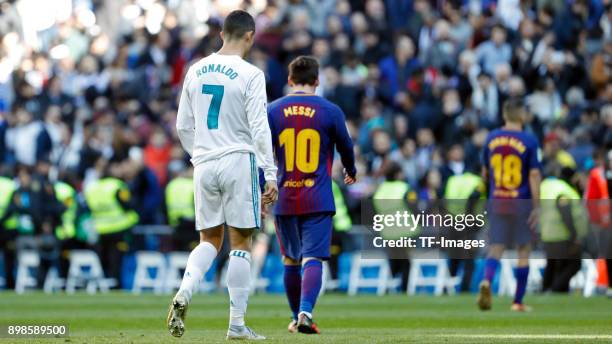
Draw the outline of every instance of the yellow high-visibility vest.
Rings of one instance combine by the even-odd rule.
[[[129,196],[126,183],[116,178],[105,178],[95,182],[85,190],[85,199],[91,211],[93,221],[97,232],[102,235],[124,231],[129,229],[139,222],[138,214],[132,210],[124,210],[117,198],[117,192],[125,193]]]
[[[178,225],[181,218],[190,219],[195,219],[194,194],[194,187],[192,178],[178,177],[172,180],[167,186],[165,192],[166,205],[167,209],[168,223],[173,227]]]
[[[0,177],[0,216],[4,215],[11,201],[13,194],[16,189],[16,184],[12,179],[4,177]],[[17,216],[12,216],[3,223],[3,227],[7,230],[15,230],[18,224],[17,220]]]
[[[336,211],[336,212],[333,218],[333,226],[335,230],[343,232],[349,231],[352,227],[352,221],[349,214],[345,203],[344,198],[340,189],[336,182],[332,181],[332,190]]]
[[[462,174],[449,177],[445,188],[444,197],[447,201],[446,204],[446,208],[450,214],[457,215],[466,212],[466,203],[462,200],[466,200],[477,190],[481,192],[481,199],[485,199],[485,186],[481,177],[475,174],[468,172]]]
[[[62,182],[57,182],[54,186],[55,196],[67,208],[62,215],[62,223],[57,227],[55,232],[58,239],[63,240],[74,238],[76,234],[76,223],[77,209],[76,192],[73,187],[66,183]]]
[[[384,181],[378,188],[373,197],[373,206],[377,214],[388,215],[396,214],[397,211],[410,213],[410,210],[407,206],[408,195],[411,191],[409,184],[403,181]],[[386,239],[398,239],[401,237],[409,237],[418,235],[419,231],[418,227],[408,229],[403,227],[395,227],[393,228],[387,228],[381,231],[380,235]]]
[[[562,197],[570,202],[572,216],[577,233],[578,238],[584,237],[588,230],[588,219],[580,197],[579,193],[566,182],[560,179],[554,178],[547,178],[540,184],[541,212],[540,222],[541,236],[542,242],[552,242],[565,241],[570,239],[571,233],[562,220],[561,215],[557,207],[557,198]]]

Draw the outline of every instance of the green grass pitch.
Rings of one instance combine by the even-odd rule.
[[[534,307],[534,312],[522,314],[509,312],[510,298],[496,298],[491,312],[481,312],[476,309],[474,295],[436,297],[395,295],[382,297],[370,296],[348,296],[327,294],[320,299],[314,316],[322,331],[321,335],[290,334],[285,330],[290,318],[284,295],[255,295],[250,298],[247,322],[252,328],[268,337],[267,343],[479,343],[571,343],[612,342],[612,300],[600,297],[586,299],[579,296],[528,296],[526,301]],[[118,293],[91,295],[80,294],[72,295],[59,294],[50,296],[38,293],[21,295],[5,292],[0,294],[0,325],[60,323],[69,325],[70,336],[66,338],[38,339],[0,339],[0,343],[209,343],[224,342],[228,313],[227,296],[223,294],[196,295],[188,312],[186,334],[178,340],[170,336],[164,326],[170,296],[141,295],[135,296],[128,293]]]

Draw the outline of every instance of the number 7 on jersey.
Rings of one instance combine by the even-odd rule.
[[[224,92],[224,86],[220,85],[202,84],[202,94],[210,94],[212,97],[207,116],[207,125],[208,129],[218,129],[218,121],[219,113]]]

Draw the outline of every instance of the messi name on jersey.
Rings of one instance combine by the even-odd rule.
[[[296,116],[305,116],[311,118],[315,115],[316,110],[313,108],[309,106],[295,105],[291,106],[288,106],[283,108],[283,113],[285,117]]]

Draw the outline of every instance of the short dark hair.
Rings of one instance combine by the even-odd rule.
[[[234,39],[243,37],[245,33],[252,31],[255,32],[255,22],[252,16],[248,12],[241,10],[234,10],[227,16],[223,24],[223,31],[227,39]]]
[[[397,162],[391,161],[385,166],[384,171],[385,179],[388,181],[396,181],[401,178],[400,173],[403,172],[401,167]]]
[[[301,85],[315,85],[318,78],[319,64],[315,58],[311,56],[299,56],[292,61],[289,65],[289,78],[294,84]]]
[[[525,120],[524,116],[526,111],[525,105],[523,99],[516,97],[506,100],[503,106],[503,117],[506,121],[515,122],[521,122],[521,123]]]

